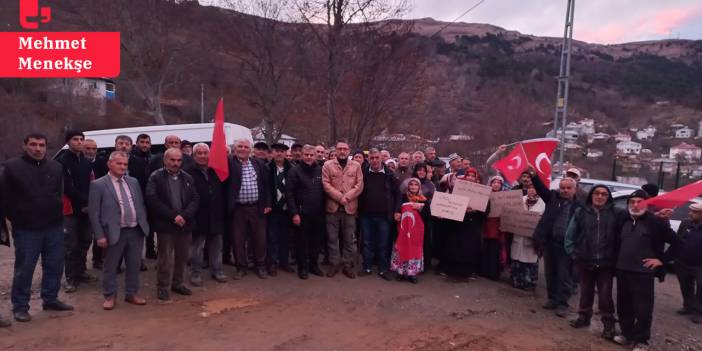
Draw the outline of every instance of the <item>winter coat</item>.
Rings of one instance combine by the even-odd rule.
[[[625,214],[622,210],[613,207],[613,198],[610,194],[604,207],[598,211],[592,207],[592,198],[594,190],[605,186],[595,185],[590,191],[586,198],[586,205],[577,209],[570,221],[564,242],[565,249],[567,254],[575,257],[577,261],[583,263],[587,268],[606,267],[611,267],[615,265],[617,257],[616,246],[616,238],[619,232],[621,220]]]
[[[344,196],[349,201],[344,208],[345,212],[350,215],[356,215],[358,211],[358,199],[363,190],[363,175],[360,163],[349,159],[344,169],[336,158],[325,162],[322,171],[322,178],[324,190],[327,195],[326,206],[327,213],[333,213],[337,212],[340,206],[340,201]]]
[[[325,196],[322,183],[322,166],[315,162],[310,167],[302,161],[299,165],[292,167],[288,173],[286,180],[286,199],[288,206],[288,211],[291,216],[299,215],[320,216],[324,215],[325,205]]]
[[[199,205],[195,217],[195,226],[192,234],[209,236],[218,235],[222,235],[225,230],[225,215],[227,208],[226,201],[226,184],[220,180],[213,169],[208,168],[204,172],[199,166],[195,165],[185,170],[193,179],[193,182],[199,196]]]
[[[282,212],[283,210],[282,205],[280,206],[277,205],[277,195],[276,180],[277,166],[275,161],[271,161],[268,165],[269,171],[269,182],[270,190],[272,201],[272,207],[273,211]],[[286,178],[289,172],[292,167],[292,163],[288,160],[284,160],[283,171],[283,177]],[[283,201],[286,202],[285,197],[285,192],[283,192]],[[284,187],[285,189],[287,186],[287,178],[286,183]]]
[[[702,267],[702,222],[695,223],[688,219],[682,222],[678,230],[678,236],[682,241],[682,245],[676,259],[685,265],[695,267]]]
[[[82,208],[87,207],[90,184],[93,171],[92,163],[85,158],[82,153],[75,153],[68,150],[60,154],[56,159],[63,167],[64,193],[70,200],[74,213],[81,213]]]
[[[61,226],[63,222],[63,203],[62,199],[64,182],[63,178],[64,172],[61,164],[55,160],[44,159],[37,161],[26,155],[8,160],[4,166],[2,181],[3,202],[5,214],[12,224],[13,230],[39,231]]]
[[[272,200],[269,182],[269,171],[268,167],[264,161],[253,157],[248,159],[252,165],[256,174],[258,190],[258,208],[260,213],[263,213],[264,209],[272,207]],[[232,213],[237,202],[241,188],[243,174],[242,163],[235,155],[229,158],[229,179],[227,199],[228,207],[228,213]]]
[[[182,211],[176,211],[171,204],[171,187],[167,170],[162,168],[153,172],[150,177],[147,185],[146,198],[147,205],[149,212],[149,223],[152,231],[168,233],[192,232],[199,203],[199,195],[195,187],[193,178],[187,173],[181,171],[178,177],[178,180],[181,186]],[[181,227],[175,224],[174,220],[178,215],[182,216],[186,222],[185,226]]]
[[[562,198],[557,190],[549,190],[544,184],[538,176],[533,176],[532,181],[539,197],[545,202],[546,206],[544,213],[535,230],[533,238],[538,245],[542,246],[548,243],[563,243],[565,238],[565,231],[562,233],[554,233],[554,227],[561,214],[565,204],[571,202],[568,215],[569,221],[576,209],[580,207],[581,203],[577,199],[569,200]]]

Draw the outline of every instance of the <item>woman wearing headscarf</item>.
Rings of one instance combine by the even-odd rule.
[[[396,272],[398,280],[406,280],[416,284],[418,282],[417,275],[424,271],[424,264],[423,245],[429,217],[429,206],[427,206],[430,200],[423,194],[420,179],[416,178],[409,178],[407,184],[407,190],[402,196],[401,200],[402,204],[402,213],[401,218],[398,224],[398,236],[392,251],[390,269]]]
[[[534,291],[536,287],[536,282],[538,279],[538,263],[539,257],[532,238],[516,235],[512,239],[510,256],[511,258],[511,281],[514,288],[530,291]],[[538,195],[533,185],[526,187],[527,194],[523,198],[525,210],[542,214],[545,210],[545,203]]]
[[[502,271],[507,265],[506,233],[500,231],[500,217],[486,218],[482,234],[483,239],[481,257],[481,275],[492,280],[498,280]],[[493,176],[489,178],[488,185],[492,188],[492,192],[496,192],[503,191],[504,179],[500,176]]]
[[[362,166],[362,168],[366,167],[368,164],[365,153],[362,150],[358,149],[360,150],[355,150],[352,155],[352,159],[357,162]]]
[[[430,200],[433,196],[433,195],[436,190],[434,185],[428,175],[427,169],[432,167],[423,162],[419,162],[413,166],[412,178],[420,179],[422,193]],[[400,193],[405,193],[407,190],[407,186],[410,178],[401,183],[399,189]]]
[[[486,216],[486,212],[476,211],[469,207],[467,207],[463,222],[459,222],[448,220],[444,220],[444,231],[437,234],[444,236],[439,272],[468,277],[472,276],[480,270],[481,232]],[[448,188],[451,192],[456,179],[464,180],[477,183],[480,183],[480,176],[475,168],[468,168],[464,175],[458,175],[448,184]]]
[[[397,162],[393,159],[389,159],[385,161],[385,165],[392,171],[395,172],[397,168]]]

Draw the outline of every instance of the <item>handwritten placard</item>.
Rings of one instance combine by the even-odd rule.
[[[523,209],[523,194],[521,190],[514,190],[510,191],[491,192],[490,196],[490,211],[488,216],[492,218],[501,216],[503,212]]]
[[[500,231],[507,232],[526,237],[532,237],[538,223],[541,218],[541,214],[534,212],[528,211],[524,209],[521,209],[517,211],[509,211],[503,212],[500,218]]]
[[[432,216],[448,219],[461,222],[463,221],[470,199],[469,197],[468,197],[440,192],[436,192],[432,200],[430,209]]]
[[[489,201],[492,190],[490,186],[480,184],[467,181],[466,180],[456,179],[454,185],[452,194],[468,197],[470,198],[469,206],[474,210],[485,212]]]

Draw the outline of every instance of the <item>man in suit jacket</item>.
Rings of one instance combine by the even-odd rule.
[[[144,194],[147,181],[148,181],[148,163],[142,158],[136,157],[132,155],[133,143],[132,138],[126,135],[118,135],[115,139],[114,150],[125,152],[128,156],[128,166],[126,175],[136,179],[140,186],[142,194]],[[109,172],[108,165],[109,154],[96,159],[94,163],[94,168],[95,180],[104,176]],[[93,268],[102,267],[103,263],[103,251],[93,243]],[[140,268],[143,271],[148,270],[142,261]]]
[[[240,279],[246,274],[247,262],[247,253],[245,245],[246,234],[251,234],[258,277],[262,279],[266,278],[265,264],[267,247],[266,242],[266,215],[272,211],[272,201],[269,183],[268,168],[264,161],[251,156],[251,143],[247,140],[240,140],[235,143],[234,150],[235,155],[230,159],[230,178],[228,196],[228,212],[232,221],[232,240],[237,268],[234,279]]]
[[[150,211],[150,223],[152,228],[157,234],[158,256],[157,295],[160,300],[170,300],[169,286],[174,292],[183,295],[191,295],[192,291],[184,285],[184,272],[186,264],[190,256],[190,244],[200,197],[195,187],[193,178],[187,173],[182,171],[183,157],[181,150],[176,148],[169,148],[164,154],[164,167],[152,173],[147,184],[146,197],[148,207]]]
[[[141,257],[145,236],[149,231],[143,195],[137,179],[126,175],[129,157],[125,151],[114,151],[110,156],[108,162],[109,173],[91,183],[89,197],[89,216],[97,246],[106,249],[103,270],[103,292],[105,299],[102,307],[106,310],[114,309],[117,292],[117,284],[116,279],[117,269],[124,255],[126,263],[126,292],[125,301],[137,305],[143,305],[147,302],[137,295],[139,287],[139,277]]]

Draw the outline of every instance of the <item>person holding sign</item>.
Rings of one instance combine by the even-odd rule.
[[[477,273],[480,267],[481,235],[483,224],[487,215],[487,211],[483,212],[476,211],[469,206],[466,211],[463,221],[459,222],[448,220],[444,220],[444,231],[438,234],[444,236],[442,253],[440,261],[439,274],[449,274],[468,277]],[[456,176],[456,179],[464,180],[475,183],[479,183],[479,174],[475,168],[467,168],[465,175]]]
[[[534,291],[536,287],[536,282],[538,279],[538,263],[539,257],[532,238],[527,237],[520,235],[514,235],[511,245],[511,249],[510,256],[512,260],[511,265],[511,281],[514,288],[530,291]],[[524,207],[527,211],[543,214],[546,206],[544,202],[538,195],[532,184],[526,188],[527,195],[523,197]]]
[[[483,240],[481,259],[481,275],[492,280],[498,280],[503,269],[507,264],[506,236],[504,232],[500,231],[500,217],[493,217],[486,219],[482,234]],[[503,190],[504,179],[500,176],[494,176],[490,178],[488,183],[492,189],[492,192],[499,192]]]
[[[407,185],[407,192],[402,195],[402,203],[401,216],[398,226],[398,236],[392,252],[391,259],[390,269],[397,273],[397,279],[410,281],[415,284],[418,283],[417,275],[424,270],[423,245],[428,215],[429,206],[425,206],[429,200],[423,195],[420,180],[416,178],[410,178]]]
[[[616,239],[618,232],[620,219],[626,214],[613,206],[613,199],[609,189],[603,185],[595,185],[590,191],[586,201],[586,205],[576,210],[574,215],[569,224],[564,243],[566,252],[570,256],[574,258],[574,262],[577,269],[581,287],[579,309],[579,317],[569,323],[574,328],[581,328],[589,326],[593,311],[593,306],[595,294],[595,287],[597,288],[599,309],[604,329],[602,336],[606,339],[612,340],[615,335],[614,302],[612,295],[613,281],[617,256]]]

